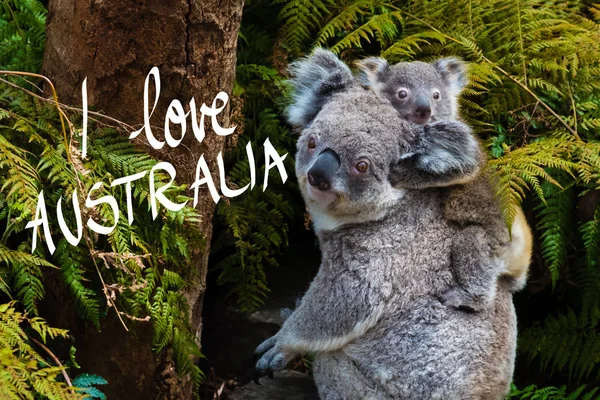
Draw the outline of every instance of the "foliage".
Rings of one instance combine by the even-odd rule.
[[[586,306],[577,314],[569,308],[564,314],[560,313],[555,317],[551,315],[541,324],[536,325],[524,332],[521,339],[522,351],[529,354],[531,358],[539,355],[542,369],[545,373],[555,373],[563,370],[576,379],[580,379],[592,375],[598,378],[597,366],[600,361],[600,310]]]
[[[576,174],[578,184],[597,183],[599,167],[596,143],[582,140],[594,140],[600,127],[597,99],[600,87],[596,80],[600,73],[598,59],[600,33],[597,24],[584,16],[580,10],[563,3],[547,5],[535,0],[523,1],[506,0],[486,1],[431,2],[419,1],[404,2],[355,0],[329,7],[323,3],[325,17],[317,24],[312,20],[297,21],[297,16],[289,17],[284,8],[279,16],[285,20],[282,31],[309,32],[318,39],[313,43],[306,42],[301,49],[308,51],[311,45],[325,45],[349,60],[378,52],[391,61],[409,61],[416,58],[427,60],[444,55],[458,55],[470,61],[470,84],[460,101],[465,119],[477,128],[479,134],[492,142],[496,155],[490,165],[492,170],[508,176],[500,184],[499,193],[506,201],[506,207],[520,204],[526,190],[534,190],[541,198],[540,179],[556,183],[545,171],[548,166]],[[295,42],[287,43],[282,44],[295,49]]]
[[[105,385],[109,383],[103,378],[97,375],[84,373],[80,375],[72,381],[73,386],[77,388],[76,391],[85,395],[90,399],[95,399],[106,400],[107,398],[99,389],[94,386],[101,385]]]
[[[551,277],[554,286],[558,281],[561,267],[567,264],[567,258],[568,254],[567,241],[563,239],[568,236],[572,230],[572,226],[574,205],[574,188],[568,185],[564,189],[559,186],[551,184],[543,181],[539,188],[545,201],[540,201],[536,208],[538,220],[536,228],[539,233],[540,248],[542,256],[545,258]],[[556,175],[561,177],[560,181],[565,185],[568,181],[568,176],[563,173],[556,172]]]
[[[68,337],[68,332],[64,330],[50,327],[39,317],[29,317],[15,309],[15,302],[0,304],[0,399],[33,399],[37,396],[44,396],[48,399],[55,400],[81,399],[85,397],[76,393],[64,383],[56,380],[63,370],[63,366],[53,366],[47,363],[44,357],[39,354],[29,340],[29,336],[34,335],[25,333],[26,328],[34,332],[36,336],[46,343],[46,339],[63,338]]]
[[[287,247],[288,223],[295,215],[303,215],[290,195],[290,181],[284,187],[276,170],[271,170],[267,191],[256,189],[218,205],[216,214],[221,228],[216,227],[216,238],[213,242],[212,251],[219,259],[214,268],[219,271],[218,282],[230,288],[229,293],[235,298],[238,308],[243,311],[252,311],[261,306],[269,290],[267,286],[266,267],[278,267],[277,256]],[[296,141],[283,121],[276,99],[282,93],[281,84],[284,77],[267,61],[273,46],[273,40],[267,31],[257,25],[243,25],[239,38],[237,76],[234,94],[243,105],[242,114],[236,122],[243,131],[227,154],[228,170],[228,181],[242,187],[250,183],[250,163],[246,154],[246,145],[250,144],[254,150],[255,164],[261,167],[256,170],[256,185],[262,185],[265,165],[264,155],[255,149],[262,149],[263,143],[268,139],[280,154],[289,153],[284,161],[289,177],[293,176],[294,167],[292,154]]]
[[[31,72],[37,72],[41,64],[45,42],[45,25],[47,10],[38,0],[3,0],[0,4],[0,70],[17,70]]]
[[[568,395],[566,385],[559,388],[553,387],[538,388],[537,386],[533,385],[528,386],[521,390],[518,389],[513,385],[511,392],[507,399],[516,399],[523,400],[527,399],[534,400],[595,400],[600,399],[600,395],[598,395],[599,388],[587,389],[585,385],[581,385]]]
[[[76,309],[82,317],[99,327],[103,316],[112,308],[124,325],[149,321],[154,329],[154,347],[157,352],[168,346],[173,348],[179,371],[192,374],[198,383],[202,377],[201,371],[192,363],[191,356],[201,356],[189,323],[187,303],[182,292],[187,280],[195,278],[189,270],[190,250],[199,244],[201,236],[194,227],[201,217],[195,209],[187,207],[177,213],[161,209],[157,220],[151,218],[149,194],[150,172],[156,161],[133,146],[121,131],[91,124],[87,159],[80,159],[77,113],[64,114],[69,130],[63,132],[56,108],[5,82],[0,85],[0,221],[5,230],[0,240],[0,286],[11,296],[21,301],[26,311],[33,316],[39,315],[38,304],[44,298],[46,281],[54,268],[59,273],[73,300]],[[83,207],[84,199],[97,181],[104,184],[91,197],[113,195],[120,211],[115,230],[107,237],[95,235],[85,227],[79,246],[70,245],[58,229],[57,211],[60,198],[69,230],[76,233],[75,212],[71,199],[74,194],[81,211],[83,224],[90,218],[109,227],[114,221],[113,209],[105,202],[94,208]],[[56,252],[50,254],[40,232],[36,249],[32,252],[32,230],[25,230],[25,224],[35,218],[39,192],[43,195],[53,238],[56,242]],[[114,179],[145,171],[145,176],[132,184],[133,224],[129,224],[127,218],[127,194],[124,185],[111,188],[110,184]],[[179,202],[192,201],[185,194],[183,186],[170,185],[164,193]],[[157,187],[168,183],[168,177],[158,170],[154,178]]]

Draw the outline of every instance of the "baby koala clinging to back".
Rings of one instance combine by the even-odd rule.
[[[424,124],[443,120],[452,121],[456,120],[458,111],[457,99],[467,82],[465,64],[456,58],[445,58],[429,63],[419,61],[398,63],[390,66],[385,59],[372,57],[359,61],[361,83],[374,91],[383,102],[391,104],[398,112],[402,118],[418,124]]]
[[[422,125],[443,121],[458,121],[458,98],[467,83],[466,67],[463,62],[455,58],[444,58],[428,63],[419,61],[398,63],[391,66],[384,58],[373,57],[358,61],[360,82],[363,86],[370,89],[385,103],[392,105],[403,119]],[[453,173],[436,174],[436,164],[445,167],[444,162],[454,162],[461,149],[453,149],[453,154],[438,153],[430,156],[432,167],[429,172],[420,165],[415,168],[414,163],[423,161],[423,156],[418,160],[404,159],[400,161],[396,170],[394,185],[398,187],[413,188],[441,187],[465,184],[478,180],[478,186],[488,186],[487,177],[479,174],[479,167],[472,174],[464,174],[459,168]],[[501,246],[499,257],[507,264],[504,276],[512,282],[514,290],[521,290],[525,285],[532,252],[532,237],[531,232],[521,208],[518,208],[511,232],[512,241],[509,246]],[[445,216],[447,220],[466,227],[476,225],[490,230],[488,218],[481,206],[470,201],[469,190],[458,186],[449,191]]]

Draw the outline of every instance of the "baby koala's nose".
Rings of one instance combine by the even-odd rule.
[[[431,105],[428,98],[424,96],[420,96],[416,99],[415,106],[415,115],[420,118],[424,119],[429,117],[431,114]]]
[[[428,118],[431,114],[431,109],[429,108],[425,109],[417,109],[416,111],[416,115],[420,118],[424,118],[422,119]]]
[[[325,191],[330,189],[332,185],[333,176],[340,166],[339,156],[332,150],[329,149],[322,152],[309,170],[307,174],[308,181],[310,185],[320,190]]]

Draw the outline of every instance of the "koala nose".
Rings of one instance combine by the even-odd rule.
[[[332,180],[335,173],[340,168],[340,162],[339,157],[333,150],[329,149],[322,152],[309,170],[307,174],[308,181],[310,185],[320,190],[325,191],[331,189]]]
[[[418,96],[415,102],[415,115],[420,118],[428,118],[431,114],[431,105],[429,100],[426,96],[422,95]]]

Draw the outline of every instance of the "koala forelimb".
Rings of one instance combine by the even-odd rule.
[[[443,121],[427,125],[413,127],[416,133],[407,144],[405,139],[400,145],[405,148],[406,153],[400,157],[399,161],[393,165],[390,177],[393,185],[399,187],[421,189],[429,187],[441,187],[470,182],[480,173],[485,159],[484,154],[479,143],[471,134],[471,129],[462,122]]]
[[[311,352],[326,352],[339,350],[352,341],[358,338],[375,325],[384,313],[382,299],[378,297],[377,292],[368,290],[358,292],[350,289],[362,283],[358,276],[351,274],[339,274],[339,270],[344,270],[346,266],[338,264],[334,266],[324,264],[321,268],[297,308],[288,316],[279,332],[256,348],[256,354],[263,354],[256,368],[262,373],[280,369],[295,355]],[[338,279],[331,279],[332,274],[338,274]],[[325,308],[328,313],[322,313]],[[312,321],[308,325],[305,321]]]

